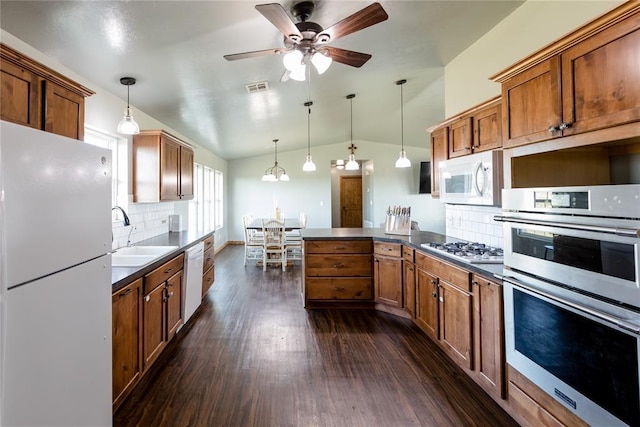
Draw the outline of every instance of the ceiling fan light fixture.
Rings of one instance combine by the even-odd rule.
[[[305,64],[301,64],[298,68],[290,72],[289,77],[294,80],[299,81],[305,81],[306,77],[306,66]]]
[[[295,49],[290,52],[284,55],[283,60],[283,64],[287,70],[293,72],[299,69],[301,65],[305,65],[302,63],[304,56],[301,51]]]
[[[407,158],[405,149],[404,148],[404,129],[403,96],[403,86],[406,82],[406,79],[403,79],[396,82],[396,85],[400,85],[401,97],[400,101],[401,111],[401,146],[402,146],[399,157],[396,162],[395,165],[396,168],[407,168],[411,167],[411,161]]]
[[[129,90],[130,86],[136,84],[136,79],[132,77],[123,77],[119,80],[121,84],[127,86],[127,106],[125,110],[123,119],[118,123],[117,130],[118,133],[124,134],[128,135],[139,134],[140,130],[139,126],[132,116],[131,110],[129,102]]]
[[[332,58],[326,53],[322,51],[316,51],[311,58],[311,61],[319,74],[322,75],[329,68],[332,63]]]

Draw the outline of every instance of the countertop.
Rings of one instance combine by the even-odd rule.
[[[383,229],[379,228],[308,228],[300,230],[303,240],[334,240],[339,239],[362,240],[372,239],[376,241],[383,241],[395,243],[400,243],[419,250],[424,253],[437,257],[464,268],[472,272],[480,274],[486,277],[495,278],[500,278],[503,271],[503,264],[474,264],[458,260],[447,256],[438,252],[430,251],[421,247],[421,243],[440,242],[438,243],[463,241],[463,240],[436,233],[425,231],[411,231],[411,235],[397,235],[385,233]]]
[[[114,292],[136,279],[143,276],[177,255],[183,252],[191,246],[208,236],[214,233],[213,230],[206,231],[202,230],[191,230],[179,232],[169,232],[136,243],[131,246],[177,246],[177,249],[157,259],[153,262],[139,267],[112,267],[112,292]]]

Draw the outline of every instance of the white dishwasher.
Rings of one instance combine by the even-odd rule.
[[[184,298],[183,313],[184,313],[183,324],[187,322],[201,303],[202,297],[202,282],[203,266],[204,242],[200,242],[185,251],[185,275],[183,291]]]

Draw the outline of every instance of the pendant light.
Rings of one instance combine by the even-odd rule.
[[[282,181],[289,181],[289,177],[286,172],[286,170],[278,165],[277,156],[277,146],[278,138],[273,140],[275,151],[275,158],[274,165],[271,167],[266,169],[261,181],[271,182],[275,182],[279,180]]]
[[[350,100],[350,137],[351,143],[349,147],[350,151],[347,162],[345,166],[345,170],[359,170],[359,165],[355,158],[354,150],[358,148],[353,144],[353,110],[352,106],[353,98],[357,95],[353,94],[350,94],[345,97]]]
[[[401,140],[402,148],[399,157],[396,162],[395,165],[396,168],[406,168],[411,167],[411,161],[407,158],[406,153],[403,142],[404,138],[404,125],[403,102],[403,86],[407,80],[403,79],[396,82],[396,85],[400,85],[401,97]]]
[[[313,105],[313,102],[309,101],[303,104],[308,108],[308,133],[307,137],[308,141],[308,151],[305,162],[303,166],[303,171],[307,172],[311,172],[316,170],[316,164],[312,161],[312,157],[310,153],[310,123],[311,105]]]
[[[131,113],[131,109],[129,103],[129,90],[130,86],[136,84],[136,79],[132,77],[123,77],[120,79],[120,83],[127,86],[127,107],[126,107],[123,119],[120,121],[117,127],[117,131],[118,133],[130,135],[135,134],[139,134],[140,130],[139,126],[134,119]]]

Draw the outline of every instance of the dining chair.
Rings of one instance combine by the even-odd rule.
[[[263,271],[267,270],[267,264],[281,264],[282,268],[282,271],[286,271],[287,257],[287,250],[285,240],[285,232],[284,221],[271,219],[267,220],[263,220],[263,226],[262,230],[264,234],[263,255]]]
[[[302,260],[302,239],[301,235],[300,230],[293,230],[285,232],[286,239],[287,253],[287,258],[290,260]],[[307,217],[306,213],[301,212],[299,218],[300,227],[301,229],[306,227]]]
[[[246,267],[248,260],[254,260],[258,261],[263,259],[263,255],[264,237],[263,233],[257,234],[255,230],[247,228],[253,220],[249,214],[242,217],[244,232],[245,249],[244,264]]]

